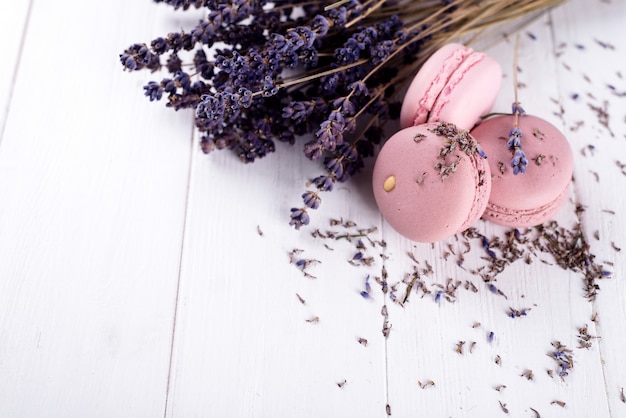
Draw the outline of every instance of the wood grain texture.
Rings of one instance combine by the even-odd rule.
[[[626,366],[621,355],[626,342],[626,289],[623,279],[626,275],[624,248],[626,225],[623,214],[626,206],[622,191],[626,185],[626,172],[621,165],[626,161],[626,82],[624,77],[626,57],[626,47],[620,25],[626,15],[626,4],[622,2],[597,2],[583,13],[571,8],[564,8],[554,12],[555,29],[554,34],[559,67],[558,75],[562,86],[561,96],[564,113],[565,127],[577,155],[575,175],[578,199],[584,206],[583,221],[593,251],[612,273],[611,279],[600,282],[599,296],[592,306],[598,317],[597,326],[589,328],[598,338],[594,344],[601,356],[602,371],[610,416],[626,416],[626,404],[621,395],[622,388],[626,387]]]
[[[569,200],[555,219],[567,229],[577,223],[576,207],[584,207],[580,220],[596,260],[613,274],[600,282],[596,301],[586,299],[582,274],[558,268],[552,256],[539,251],[506,267],[489,285],[471,271],[490,262],[481,240],[458,236],[432,245],[411,243],[397,234],[380,218],[370,190],[371,160],[360,177],[323,195],[322,207],[311,213],[311,225],[298,231],[287,225],[290,207],[299,205],[308,180],[319,174],[319,167],[302,157],[301,149],[280,144],[276,153],[247,166],[229,152],[202,155],[189,113],[175,113],[142,98],[142,87],[151,75],[123,73],[117,56],[128,45],[193,25],[201,14],[175,12],[163,5],[117,0],[95,4],[61,0],[54,3],[33,0],[23,44],[15,35],[25,26],[28,2],[12,2],[12,19],[2,12],[0,30],[6,40],[8,65],[0,69],[0,97],[7,108],[0,158],[0,417],[86,416],[189,417],[494,417],[498,416],[543,417],[626,417],[620,390],[626,386],[626,367],[621,357],[626,339],[626,298],[624,256],[626,157],[625,50],[622,23],[626,15],[625,2],[570,0],[521,31],[519,57],[519,98],[527,112],[543,117],[563,130],[575,151],[575,179]],[[513,99],[512,73],[514,36],[510,34],[486,51],[502,64],[505,79],[495,109],[507,112]],[[562,380],[550,353],[556,340],[571,349],[575,365]],[[479,220],[475,229],[492,241],[508,230]],[[590,348],[578,347],[583,326],[592,337]],[[509,318],[510,309],[525,310],[526,315]],[[20,63],[14,84],[12,72],[19,55]]]
[[[96,5],[70,1],[48,2],[34,2],[0,154],[0,398],[3,416],[157,416],[163,414],[184,220],[191,144],[191,121],[188,116],[149,106],[141,95],[141,80],[122,72],[116,58],[132,38],[162,32],[168,25],[150,4],[115,2]],[[120,33],[117,28],[132,28]]]
[[[384,346],[381,336],[381,297],[370,301],[360,296],[367,276],[380,267],[379,262],[371,268],[352,266],[348,262],[356,253],[355,243],[342,239],[313,238],[309,230],[295,231],[287,225],[289,208],[298,201],[307,180],[316,173],[309,162],[294,157],[295,149],[283,147],[274,155],[251,165],[244,165],[229,154],[195,155],[183,264],[173,359],[173,374],[167,416],[333,416],[339,411],[360,416],[385,409]],[[378,219],[370,197],[351,187],[341,187],[325,200],[326,209],[366,227],[376,226],[366,222]],[[299,259],[316,260],[302,271],[295,265]],[[324,222],[323,230],[344,230]],[[378,259],[377,248],[368,251]],[[288,255],[295,251],[292,264]],[[362,337],[369,343],[358,343]]]

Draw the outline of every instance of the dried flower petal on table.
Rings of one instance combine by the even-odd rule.
[[[418,381],[418,384],[421,389],[425,389],[429,387],[433,387],[435,386],[435,382],[431,380],[428,380],[424,382]]]
[[[554,359],[557,365],[556,371],[563,381],[566,376],[567,376],[574,365],[573,358],[573,351],[562,344],[558,341],[554,341],[551,343],[554,348],[555,349],[547,354]]]
[[[592,342],[590,342],[594,339],[600,338],[600,337],[588,334],[588,327],[586,323],[583,327],[578,328],[578,344],[579,344],[578,348],[581,348],[588,349],[592,347]]]

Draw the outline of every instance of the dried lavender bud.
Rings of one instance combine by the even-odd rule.
[[[307,225],[309,222],[309,218],[308,214],[304,208],[299,209],[297,208],[291,208],[291,220],[289,224],[294,226],[297,229],[304,225]]]
[[[507,315],[511,318],[516,318],[524,316],[526,316],[530,308],[516,309],[509,307],[509,312],[508,310]]]
[[[435,382],[431,380],[428,380],[423,383],[420,381],[418,381],[418,384],[421,389],[425,389],[429,387],[433,387],[435,386]]]
[[[566,376],[567,376],[574,365],[573,358],[573,351],[560,343],[559,341],[555,341],[551,343],[555,350],[549,352],[548,355],[556,361],[557,367],[556,371],[563,381]]]
[[[314,209],[316,209],[319,207],[321,199],[319,197],[317,193],[310,191],[306,191],[302,196],[303,201],[307,207]]]
[[[526,166],[528,165],[528,161],[522,147],[521,139],[523,134],[520,128],[516,126],[510,130],[508,139],[507,144],[508,148],[512,153],[513,157],[511,161],[511,166],[515,175],[526,172]]]

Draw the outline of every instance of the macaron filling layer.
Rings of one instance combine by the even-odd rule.
[[[432,121],[436,121],[441,120],[441,113],[444,106],[450,102],[450,98],[453,91],[464,78],[469,71],[485,57],[485,53],[473,52],[467,56],[450,76],[446,84],[440,92],[431,108],[428,119]]]
[[[413,125],[424,123],[428,120],[429,114],[432,110],[438,98],[455,72],[467,58],[473,55],[473,50],[468,48],[461,47],[454,50],[443,62],[439,71],[434,77],[431,82],[418,102],[418,106],[413,119]]]
[[[528,227],[538,225],[555,215],[568,198],[570,185],[568,184],[556,199],[540,207],[523,210],[514,210],[489,202],[483,215],[484,218],[495,223],[501,224],[506,226],[513,225],[520,227]]]

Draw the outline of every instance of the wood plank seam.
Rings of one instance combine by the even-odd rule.
[[[603,354],[602,343],[598,342],[598,352],[599,364],[606,394],[605,399],[610,416],[613,416],[611,409],[610,397],[604,361],[603,363]],[[552,50],[556,52],[557,46],[557,37],[554,24],[553,11],[547,13],[549,24],[550,41],[552,45]],[[572,181],[572,189],[575,205],[583,205],[581,198],[581,192],[579,189],[579,183]],[[555,80],[562,80],[564,71],[562,66],[557,65],[555,68]],[[594,298],[588,301],[592,314],[598,311],[598,300]],[[591,235],[590,229],[587,226],[583,216],[579,218],[582,225],[582,230]],[[591,321],[595,336],[600,335],[600,330],[596,321]],[[560,83],[556,86],[560,97],[565,97],[561,90],[562,86]],[[561,119],[563,132],[567,131],[566,120]]]
[[[187,186],[185,202],[185,208],[183,222],[183,230],[181,240],[177,281],[175,293],[175,298],[172,322],[170,349],[168,363],[168,367],[165,396],[164,409],[163,416],[166,417],[168,412],[173,365],[173,357],[176,335],[177,315],[179,307],[179,301],[181,284],[183,269],[183,262],[185,254],[185,240],[188,230],[188,222],[190,205],[191,185],[191,181],[193,173],[194,163],[194,157],[196,149],[195,144],[197,132],[192,123],[191,138],[192,144],[189,156],[190,160],[187,179]]]
[[[28,30],[32,8],[33,6],[34,0],[29,0],[26,16],[22,30],[19,49],[9,88],[4,118],[2,120],[2,125],[0,128],[0,146],[3,141],[6,124],[10,110],[13,93],[13,89],[15,85],[19,70],[26,37]]]

